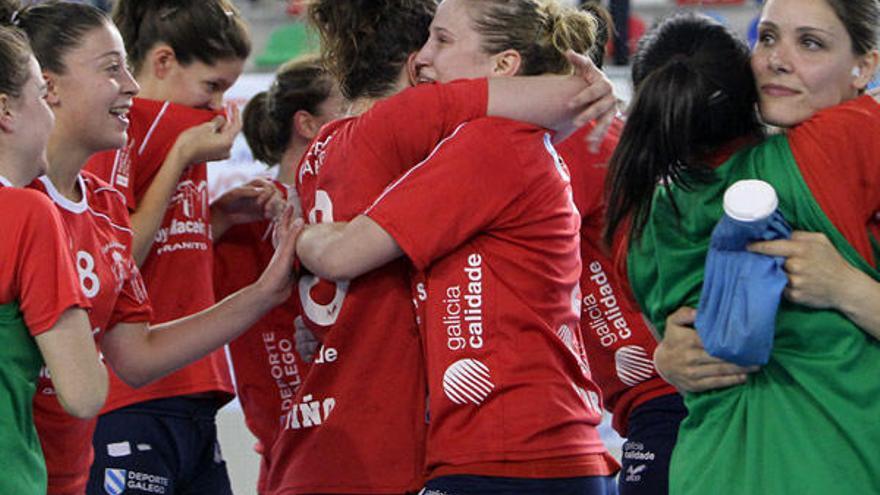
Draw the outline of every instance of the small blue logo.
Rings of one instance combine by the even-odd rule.
[[[127,472],[125,469],[106,468],[105,470],[104,485],[105,492],[109,495],[119,495],[123,493],[125,489],[125,483]]]

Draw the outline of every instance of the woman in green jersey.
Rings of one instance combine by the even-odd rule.
[[[787,267],[794,287],[802,287],[815,297],[817,285],[795,275],[805,271],[800,247],[823,234],[841,257],[875,287],[878,277],[871,231],[880,202],[880,142],[880,105],[862,92],[878,66],[877,30],[880,25],[880,4],[875,0],[769,0],[763,8],[757,44],[750,61],[756,84],[748,85],[742,55],[714,50],[709,38],[671,29],[644,45],[634,68],[636,90],[631,115],[612,166],[609,230],[632,221],[627,261],[629,278],[642,308],[661,332],[667,317],[680,306],[694,306],[699,299],[709,235],[722,212],[721,200],[724,189],[739,179],[756,178],[772,183],[779,196],[779,209],[795,229],[817,233],[806,239],[800,233],[791,244],[761,245],[761,251],[793,250]],[[880,465],[873,454],[880,437],[877,367],[880,350],[871,322],[864,319],[868,305],[848,307],[833,300],[805,299],[790,291],[778,314],[774,349],[769,363],[759,370],[737,370],[728,388],[686,395],[689,416],[682,425],[670,472],[670,494],[750,494],[875,493],[880,491]],[[763,120],[786,131],[759,142],[749,112],[755,87]],[[703,358],[704,370],[727,364]],[[837,284],[826,279],[826,288]]]

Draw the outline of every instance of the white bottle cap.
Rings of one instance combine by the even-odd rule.
[[[723,198],[723,205],[725,213],[733,219],[746,222],[758,221],[769,217],[776,209],[778,205],[777,195],[773,187],[765,181],[757,180],[741,180],[730,186],[726,191]]]

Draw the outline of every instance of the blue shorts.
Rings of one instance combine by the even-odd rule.
[[[670,459],[677,437],[679,425],[687,414],[682,397],[678,394],[669,394],[651,400],[637,407],[630,416],[628,423],[628,437],[622,448],[622,467],[618,479],[620,495],[666,495],[668,491],[668,476]]]
[[[537,494],[548,495],[616,495],[617,491],[613,476],[605,476],[541,479],[492,477],[463,475],[452,475],[439,477],[428,481],[422,493],[426,495],[533,495]]]
[[[89,495],[149,494],[182,495],[232,495],[232,490],[226,467],[219,448],[215,418],[218,407],[217,400],[176,397],[144,402],[116,410],[100,416],[93,440],[95,459],[91,469],[87,491]]]

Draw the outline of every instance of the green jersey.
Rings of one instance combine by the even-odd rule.
[[[34,424],[32,402],[39,372],[43,362],[40,352],[23,319],[17,303],[0,305],[0,333],[2,340],[0,347],[0,386],[4,390],[0,394],[0,452],[4,453],[2,474],[0,478],[0,494],[21,495],[45,495],[47,488],[47,476],[41,448]]]
[[[784,300],[777,315],[774,348],[769,363],[740,386],[685,396],[689,414],[681,427],[670,470],[670,493],[704,495],[864,494],[880,492],[880,344],[837,311],[810,309]],[[658,188],[643,236],[629,247],[628,270],[634,292],[646,314],[662,333],[666,316],[682,305],[696,307],[702,285],[705,259],[712,230],[721,215],[724,189],[741,179],[761,179],[773,185],[780,197],[779,209],[794,229],[825,233],[848,262],[876,279],[879,275],[830,221],[803,178],[785,136],[774,136],[756,147],[739,152],[716,170],[717,181],[689,192],[678,187]],[[672,199],[682,213],[680,220],[673,210]]]

